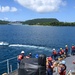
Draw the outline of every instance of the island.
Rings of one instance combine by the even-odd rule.
[[[9,22],[10,21],[0,20],[0,25],[8,24]]]
[[[38,18],[40,19],[36,19],[28,20],[21,23],[24,24],[33,25],[37,25],[50,26],[75,26],[75,22],[60,22],[58,19],[54,18]]]
[[[39,19],[34,19],[23,21],[13,21],[15,22],[10,21],[12,22],[8,21],[0,20],[0,25],[8,24],[6,25],[10,24],[9,25],[15,24],[13,25],[19,25],[17,24],[22,25],[37,25],[50,26],[75,26],[75,22],[62,22],[55,18],[37,18]]]

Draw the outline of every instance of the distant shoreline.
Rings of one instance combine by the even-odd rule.
[[[31,26],[75,26],[75,25],[28,25]],[[23,25],[24,25],[24,24],[23,23]]]
[[[75,26],[75,22],[60,22],[58,19],[54,18],[37,18],[39,19],[35,19],[24,21],[17,21],[11,22],[13,21],[6,21],[0,20],[0,25],[6,25],[4,24],[9,25],[21,25],[19,24],[24,25],[30,25],[31,26],[32,25],[37,26],[35,25],[42,26]]]
[[[75,25],[31,25],[23,24],[20,26],[24,25],[29,26],[53,26],[62,27],[66,26],[65,27],[69,26],[70,27],[75,27]],[[10,25],[17,26],[19,25],[7,24],[0,24],[0,26],[6,25]]]

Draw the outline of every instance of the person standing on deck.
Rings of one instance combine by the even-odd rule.
[[[62,55],[63,58],[65,52],[64,49],[60,48]]]
[[[71,48],[72,51],[71,52],[72,55],[75,54],[75,48],[74,43]]]
[[[63,60],[58,67],[58,71],[59,75],[66,75],[66,67],[65,63],[67,63]]]
[[[31,58],[32,57],[32,53],[29,53],[29,55],[25,57],[27,58]]]
[[[35,58],[38,58],[39,56],[39,54],[37,54],[36,53]]]
[[[68,45],[65,45],[65,53],[67,57],[68,55]]]
[[[53,75],[53,70],[54,66],[52,61],[52,57],[48,57],[48,61],[47,70],[47,75]]]
[[[18,55],[18,62],[20,65],[20,61],[24,58],[24,53],[26,52],[23,51],[22,50],[20,55]]]
[[[62,57],[62,53],[60,49],[59,51],[58,52],[58,58],[61,58]],[[61,49],[63,48],[59,48]]]
[[[57,52],[54,47],[53,50],[52,55],[54,60],[58,59],[57,58]]]

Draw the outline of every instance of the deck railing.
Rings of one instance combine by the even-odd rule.
[[[1,68],[3,68],[4,71],[4,67],[5,69],[6,67],[6,71],[3,72],[3,71],[0,73],[0,74],[5,72],[9,74],[11,72],[19,68],[19,66],[17,62],[17,56],[15,57],[13,57],[0,62],[0,70],[1,72]],[[71,48],[69,54],[71,55]],[[12,67],[15,65],[16,65],[16,68]],[[7,65],[4,66],[5,63]],[[14,62],[15,59],[15,64]],[[3,64],[3,67],[1,67],[2,66]],[[66,74],[68,75],[68,73]],[[13,63],[14,63],[14,64],[13,65]],[[13,70],[13,68],[14,68],[14,69]],[[70,72],[70,71],[69,70],[69,72]]]
[[[17,57],[18,56],[14,57],[13,57],[6,60],[0,62],[0,71],[1,73],[0,74],[4,72],[6,72],[8,74],[13,71],[17,69],[18,68]],[[14,61],[15,61],[15,62],[14,63]],[[5,64],[6,64],[6,65],[5,66]],[[1,69],[2,69],[2,70],[1,71]],[[4,71],[3,72],[3,70],[4,70]]]

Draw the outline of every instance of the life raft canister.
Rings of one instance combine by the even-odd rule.
[[[18,57],[18,60],[22,60],[23,58],[22,54],[21,56],[20,54]]]

